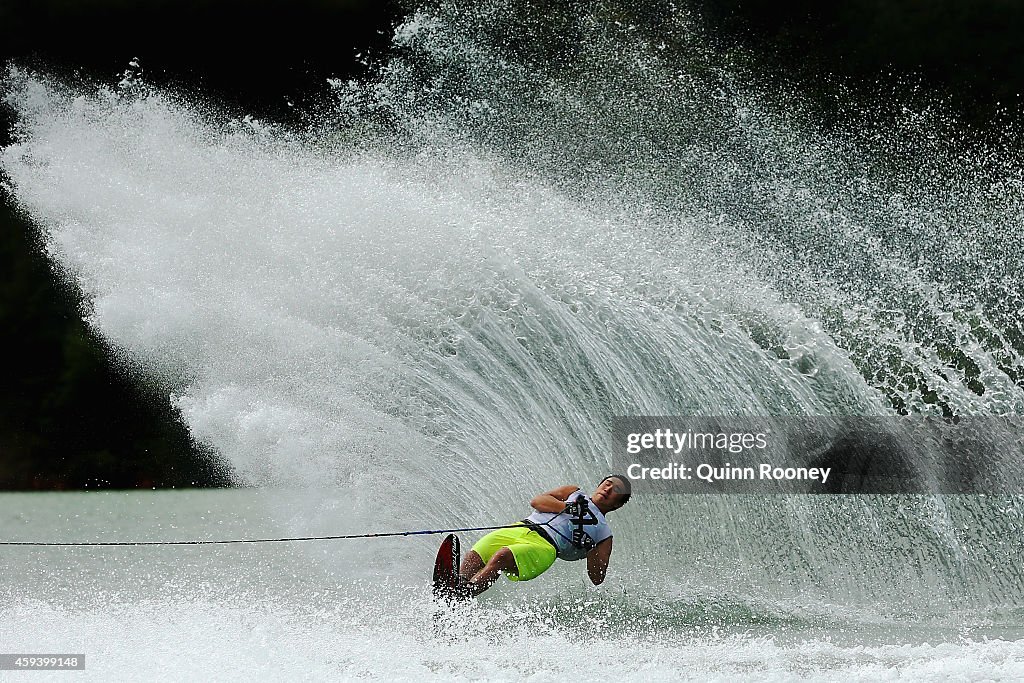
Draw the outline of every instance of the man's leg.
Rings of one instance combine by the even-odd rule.
[[[480,571],[485,565],[480,555],[474,550],[470,550],[463,559],[461,565],[459,572],[460,576],[460,582],[464,584],[469,582],[472,577]]]
[[[465,589],[468,595],[475,597],[489,588],[499,577],[502,571],[518,575],[518,570],[513,553],[508,547],[501,547],[465,584]],[[476,555],[477,561],[481,560],[479,555],[471,551],[466,560],[470,561],[470,556]]]

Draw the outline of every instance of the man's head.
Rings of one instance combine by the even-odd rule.
[[[620,475],[609,475],[602,480],[591,497],[592,501],[605,513],[618,509],[628,501],[631,495],[631,485],[627,477]]]

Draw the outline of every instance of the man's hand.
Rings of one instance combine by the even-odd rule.
[[[589,513],[589,502],[585,497],[581,496],[572,502],[565,503],[563,512],[568,514],[577,519],[585,519]]]
[[[579,490],[579,486],[563,486],[541,494],[537,496],[530,501],[530,505],[536,510],[540,512],[553,513],[559,513],[563,511],[565,507],[565,500],[576,491]]]
[[[587,570],[589,578],[594,585],[599,585],[604,581],[610,559],[610,555],[612,550],[612,538],[607,538],[590,551],[587,556]]]

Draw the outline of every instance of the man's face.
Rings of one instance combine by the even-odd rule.
[[[620,506],[620,502],[622,495],[619,491],[624,489],[617,478],[613,477],[601,482],[591,497],[591,500],[603,507],[614,509]]]

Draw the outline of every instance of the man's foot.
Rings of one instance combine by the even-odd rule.
[[[460,580],[456,586],[451,590],[451,596],[457,601],[464,601],[474,597],[479,593],[473,589],[476,587],[469,581]]]

